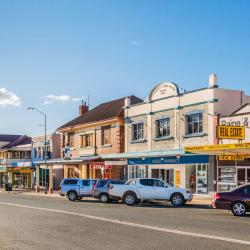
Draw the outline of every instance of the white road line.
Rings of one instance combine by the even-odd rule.
[[[17,204],[12,203],[0,202],[0,205],[5,205],[24,208],[50,212],[77,216],[95,220],[107,222],[116,224],[125,225],[127,226],[139,228],[162,232],[169,233],[186,236],[196,237],[206,239],[216,240],[246,245],[250,245],[250,241],[246,241],[237,239],[221,237],[217,236],[210,235],[197,233],[193,233],[184,231],[176,230],[165,228],[141,224],[129,222],[113,219],[85,214],[67,211],[55,209],[51,209],[47,208],[30,206]]]

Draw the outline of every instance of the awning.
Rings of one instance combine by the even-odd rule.
[[[87,162],[95,160],[100,159],[100,156],[89,156],[87,157],[81,157],[69,159],[57,158],[59,159],[48,159],[46,162],[46,164],[50,165],[53,164],[75,164]],[[34,161],[34,164],[37,165],[44,165],[45,163],[45,161],[44,160],[40,161],[40,160],[38,161]]]
[[[172,156],[181,155],[185,155],[185,151],[181,149],[177,149],[175,150],[165,150],[149,151],[129,152],[123,153],[111,154],[101,155],[101,158],[106,160],[107,159],[125,159],[130,158],[149,157],[157,157]]]
[[[242,143],[238,144],[228,144],[212,145],[196,146],[186,147],[184,148],[185,152],[194,154],[211,155],[235,155],[250,156],[250,143]]]

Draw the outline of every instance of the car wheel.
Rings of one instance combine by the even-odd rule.
[[[232,206],[231,210],[234,215],[237,216],[241,216],[245,215],[245,214],[247,210],[246,205],[242,202],[235,202]]]
[[[176,207],[183,206],[184,204],[184,199],[182,195],[183,194],[177,193],[176,193],[172,195],[170,199],[172,205]]]
[[[71,191],[67,193],[69,194],[67,195],[69,200],[72,201],[74,201],[78,199],[78,196],[76,192],[75,191]]]
[[[135,194],[131,192],[132,193],[126,193],[124,196],[123,200],[126,205],[132,206],[136,204],[137,204],[137,198]]]
[[[99,197],[100,202],[105,203],[107,203],[109,201],[109,197],[108,194],[103,193],[103,195],[102,193]]]

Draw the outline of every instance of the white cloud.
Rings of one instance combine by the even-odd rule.
[[[141,44],[141,43],[135,40],[130,43],[135,46],[140,46]]]
[[[43,103],[43,105],[47,105],[51,104],[55,102],[65,102],[72,101],[76,102],[82,100],[80,99],[85,99],[85,97],[72,97],[68,95],[57,95],[52,94],[45,96],[46,100]]]
[[[5,88],[0,88],[0,107],[20,107],[21,105],[21,101],[19,97],[15,94],[14,93],[9,91]]]

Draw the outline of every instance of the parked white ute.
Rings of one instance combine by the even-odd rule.
[[[170,201],[173,206],[183,206],[188,201],[192,201],[192,194],[188,191],[182,188],[173,187],[166,183],[160,179],[152,178],[139,178],[137,179],[132,179],[128,181],[123,185],[116,185],[114,184],[110,186],[109,192],[110,198],[116,200],[122,200],[126,204],[130,206],[134,205],[140,202],[155,200],[163,200]]]

